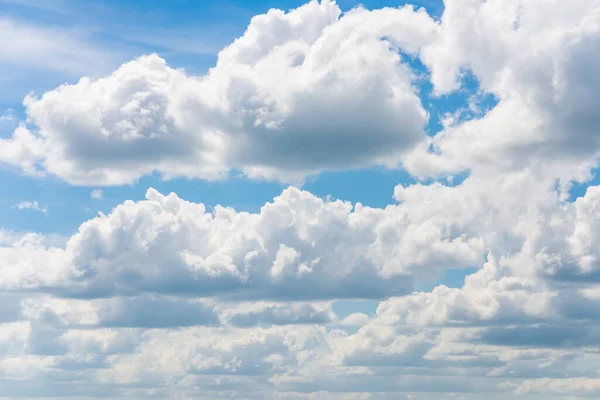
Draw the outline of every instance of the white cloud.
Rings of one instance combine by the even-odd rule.
[[[249,327],[256,326],[260,324],[273,325],[292,325],[315,324],[327,324],[335,321],[335,316],[329,303],[308,302],[300,302],[278,303],[259,301],[254,302],[226,303],[220,302],[215,305],[215,310],[220,314],[223,321],[234,326],[243,327]]]
[[[512,261],[537,249],[528,244],[541,232],[562,238],[553,248],[562,255],[579,249],[585,231],[592,238],[595,224],[579,227],[597,194],[593,188],[577,204],[566,204],[551,190],[552,184],[528,176],[500,177],[486,184],[472,176],[456,187],[422,186],[397,187],[396,196],[401,203],[385,210],[351,206],[342,202],[326,202],[298,189],[289,189],[255,215],[217,207],[214,216],[206,215],[203,206],[149,191],[147,201],[122,204],[110,214],[85,223],[64,248],[45,248],[36,235],[12,240],[2,250],[4,288],[29,288],[29,295],[13,294],[14,311],[2,325],[0,337],[10,355],[1,356],[4,377],[22,371],[48,393],[60,395],[58,379],[71,379],[78,372],[78,390],[116,390],[112,396],[142,397],[148,392],[113,388],[132,383],[171,396],[201,389],[205,394],[248,392],[258,398],[277,396],[305,398],[331,392],[332,399],[344,392],[431,396],[430,391],[473,392],[532,393],[538,391],[533,383],[523,383],[523,379],[575,377],[589,379],[589,364],[600,362],[595,351],[600,336],[594,312],[600,297],[594,290],[578,291],[557,283],[531,262],[514,267]],[[418,274],[427,264],[411,269],[405,256],[394,259],[405,243],[413,247],[418,232],[430,241],[438,226],[449,226],[479,237],[490,251],[486,265],[470,277],[462,288],[439,287],[428,293],[415,293],[382,301],[374,318],[358,313],[338,322],[328,304],[311,301],[323,295],[319,285],[335,285],[337,271],[353,266],[350,248],[367,256],[371,245],[386,238],[386,250],[376,247],[375,254],[387,254],[374,265],[404,262],[405,272]],[[232,288],[220,278],[240,274],[239,261],[261,248],[270,254],[262,272],[251,272],[261,264],[248,265],[246,279],[235,286],[236,296],[218,291]],[[205,260],[194,271],[202,274],[173,281],[186,265],[172,257],[184,248]],[[571,227],[577,241],[556,234],[544,227],[539,215]],[[318,274],[314,281],[303,281],[299,266],[310,248],[310,259],[322,257],[309,274]],[[288,292],[286,301],[239,301],[243,297],[258,299],[278,293],[275,285],[281,285]],[[299,254],[276,266],[282,243]],[[367,282],[384,294],[390,281],[369,277]],[[512,195],[520,188],[535,207]],[[25,394],[22,390],[3,385],[2,393]],[[332,327],[350,325],[358,329],[354,334]],[[431,225],[443,215],[451,225]],[[403,216],[411,218],[411,226],[402,227]],[[334,297],[343,293],[334,287],[328,293]],[[341,285],[344,290],[355,290],[357,285]],[[276,267],[279,272],[274,278],[268,271]],[[76,294],[80,299],[56,298]],[[415,260],[426,259],[423,249]],[[549,392],[562,393],[559,385]],[[152,284],[156,277],[163,286]],[[395,236],[403,230],[411,234]],[[261,242],[261,247],[246,247]]]
[[[102,189],[95,189],[90,193],[90,197],[94,199],[102,199],[104,195],[104,193]]]
[[[395,46],[413,54],[433,39],[437,26],[424,11],[415,12],[411,7],[371,11],[356,9],[340,17],[340,10],[334,2],[327,1],[312,2],[288,13],[276,10],[253,18],[244,35],[220,52],[216,66],[204,76],[196,78],[171,68],[157,55],[146,56],[123,65],[111,75],[98,79],[83,78],[75,85],[64,85],[37,98],[28,96],[25,103],[31,124],[32,143],[24,143],[19,136],[4,141],[3,146],[43,148],[42,155],[23,160],[0,156],[5,161],[19,166],[36,164],[40,171],[47,171],[75,184],[101,184],[110,185],[128,183],[156,171],[168,178],[178,176],[211,179],[223,177],[232,169],[242,169],[248,176],[293,181],[323,170],[352,168],[375,165],[398,166],[404,154],[425,138],[424,127],[428,118],[412,85],[412,73]]]
[[[150,188],[146,201],[123,203],[109,214],[84,223],[63,249],[43,246],[27,241],[0,250],[4,253],[0,267],[5,273],[0,285],[7,287],[35,286],[52,288],[66,295],[87,296],[104,296],[132,291],[145,292],[181,292],[236,298],[316,299],[321,298],[371,298],[411,291],[413,276],[430,275],[443,269],[479,263],[484,254],[483,242],[462,229],[454,218],[462,216],[463,210],[458,207],[447,219],[429,220],[427,214],[412,216],[411,209],[424,209],[420,199],[410,200],[407,194],[403,204],[382,209],[373,209],[340,201],[326,202],[307,192],[289,187],[271,203],[265,205],[259,214],[238,213],[231,209],[217,207],[213,214],[207,213],[203,205],[183,201],[173,194],[165,196]],[[46,280],[33,271],[38,268],[55,272]],[[33,250],[44,262],[43,266],[31,262]]]
[[[3,358],[6,368],[26,371],[52,393],[60,388],[48,365],[66,378],[78,370],[80,389],[114,390],[115,385],[134,383],[173,396],[202,388],[208,398],[214,393],[252,392],[254,397],[293,396],[304,399],[323,392],[390,393],[429,397],[433,386],[436,391],[526,393],[522,380],[570,376],[590,378],[588,364],[600,362],[592,348],[600,342],[600,327],[596,326],[598,291],[566,285],[529,259],[550,245],[558,255],[576,255],[573,264],[584,266],[597,228],[591,215],[599,189],[593,188],[574,204],[564,202],[554,190],[553,179],[529,173],[480,177],[473,175],[456,187],[415,185],[396,188],[397,205],[379,209],[323,200],[292,187],[255,215],[218,207],[209,215],[202,206],[149,190],[145,201],[123,203],[109,214],[84,223],[64,248],[46,246],[39,235],[10,239],[0,251],[2,284],[5,292],[17,289],[12,297],[15,308],[6,321],[24,320],[24,324],[5,323],[11,356]],[[437,287],[432,292],[410,293],[404,285],[439,268],[484,264],[482,250],[489,249],[486,264],[460,288]],[[387,296],[397,289],[405,296],[388,298],[381,303],[374,318],[356,313],[338,322],[328,301],[314,301],[322,298]],[[475,237],[473,259],[460,249]],[[556,241],[540,243],[539,234]],[[126,394],[143,398],[145,391]],[[32,368],[34,360],[47,362]],[[113,396],[127,395],[119,388]],[[550,230],[545,221],[554,221]]]
[[[517,394],[526,394],[534,392],[541,393],[545,393],[564,396],[565,395],[579,395],[587,397],[591,396],[596,397],[600,392],[600,379],[584,378],[569,378],[561,379],[541,378],[543,379],[527,380],[517,387]]]
[[[157,172],[168,178],[180,176],[217,180],[238,169],[250,177],[296,182],[321,171],[380,165],[395,167],[403,165],[418,176],[436,176],[475,168],[516,169],[554,159],[556,163],[581,164],[584,170],[594,164],[600,144],[595,140],[598,81],[592,76],[600,61],[596,56],[600,16],[596,1],[579,0],[571,4],[510,1],[448,0],[441,22],[437,23],[422,10],[417,12],[409,7],[369,11],[359,8],[344,14],[331,1],[312,2],[288,13],[276,10],[253,18],[244,34],[220,52],[217,63],[205,76],[192,77],[171,68],[158,56],[146,56],[123,65],[111,75],[98,79],[83,78],[78,84],[61,86],[39,98],[27,97],[26,104],[31,123],[28,133],[18,131],[12,139],[4,140],[2,146],[18,148],[23,157],[0,154],[2,160],[28,171],[49,172],[77,185],[132,183],[142,176]],[[483,117],[452,124],[428,140],[423,130],[428,118],[414,87],[414,73],[398,51],[420,58],[431,71],[431,79],[437,94],[444,95],[460,88],[458,76],[469,70],[480,80],[483,92],[495,94],[500,103]],[[464,15],[471,15],[475,24],[463,24]]]
[[[37,168],[37,163],[43,158],[44,146],[28,129],[21,125],[14,131],[11,140],[0,139],[0,159],[10,164],[17,165],[26,173],[32,175],[42,175]]]
[[[47,213],[47,208],[42,206],[37,202],[39,201],[23,201],[13,206],[13,208],[20,210],[31,210],[38,211],[43,213]]]
[[[560,1],[480,0],[448,0],[437,40],[422,50],[421,57],[431,71],[432,82],[439,94],[447,94],[461,87],[458,78],[464,71],[471,72],[476,76],[485,92],[494,94],[500,100],[497,106],[481,118],[446,128],[434,136],[430,143],[421,145],[406,161],[407,168],[420,176],[431,176],[463,170],[488,168],[513,170],[547,162],[594,165],[600,149],[597,132],[600,121],[595,111],[599,106],[596,94],[600,89],[600,81],[593,72],[600,67],[600,5],[598,1],[578,0],[568,3]],[[473,20],[472,24],[461,23],[466,19]],[[427,151],[431,145],[434,152]]]

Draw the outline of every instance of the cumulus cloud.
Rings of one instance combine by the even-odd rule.
[[[172,194],[165,196],[150,188],[145,201],[123,203],[111,212],[84,223],[64,248],[46,246],[33,236],[0,249],[3,254],[0,268],[5,274],[0,284],[7,289],[36,288],[69,297],[101,297],[139,293],[182,293],[240,299],[255,298],[294,299],[375,298],[411,292],[414,276],[435,274],[443,269],[479,263],[484,254],[483,242],[458,221],[465,211],[461,206],[449,218],[432,221],[426,211],[421,215],[410,213],[411,208],[424,209],[419,198],[405,199],[403,204],[380,210],[340,201],[328,202],[296,188],[288,188],[272,202],[264,205],[259,214],[251,214],[220,207],[209,214],[203,205],[185,201]]]
[[[527,380],[517,387],[517,394],[540,393],[544,393],[556,395],[580,395],[584,397],[596,397],[600,391],[600,379],[580,378],[552,379],[547,378],[541,378],[543,379],[531,380]]]
[[[256,326],[260,324],[273,325],[327,324],[333,322],[336,318],[329,303],[315,303],[299,302],[287,303],[243,302],[230,306],[220,304],[216,306],[223,317],[227,322],[235,326],[242,327],[249,327]]]
[[[216,325],[219,321],[218,315],[213,311],[213,307],[196,300],[182,299],[176,299],[165,297],[139,296],[92,300],[92,301],[64,299],[57,299],[45,297],[32,298],[21,301],[21,310],[28,320],[41,324],[54,324],[61,327],[77,327],[82,328],[94,326],[103,327],[160,328],[202,325]]]
[[[586,215],[597,195],[595,186],[574,203],[566,203],[554,190],[553,180],[526,173],[483,178],[473,175],[455,187],[417,184],[395,188],[398,204],[379,209],[320,199],[296,188],[289,188],[255,215],[221,207],[208,214],[203,206],[149,189],[146,201],[123,203],[111,212],[84,223],[64,247],[51,247],[36,235],[8,238],[2,250],[2,286],[15,305],[5,318],[6,369],[24,370],[57,391],[55,371],[66,377],[74,371],[85,371],[80,386],[109,390],[133,382],[159,391],[185,393],[199,387],[208,392],[252,391],[259,398],[272,393],[291,393],[350,392],[416,393],[426,399],[431,391],[478,393],[493,391],[525,393],[517,377],[557,379],[567,373],[591,379],[586,363],[598,362],[595,352],[600,332],[596,325],[597,291],[567,285],[534,262],[516,262],[540,251],[531,244],[541,232],[558,240],[551,244],[558,254],[582,254],[578,242],[548,229],[543,223],[550,219],[561,233],[578,231],[579,243],[597,229]],[[413,277],[454,266],[483,265],[459,288],[437,287],[430,292],[410,292]],[[339,322],[326,299],[385,296],[373,318],[356,312]],[[475,238],[473,256],[461,249]],[[585,254],[574,260],[575,265],[585,265]],[[578,228],[579,220],[590,224],[586,229]],[[385,381],[390,376],[403,376],[402,380]],[[510,386],[498,386],[509,379]]]
[[[244,34],[220,52],[215,66],[203,77],[193,77],[170,67],[157,55],[145,56],[125,64],[109,76],[97,79],[84,77],[76,84],[62,86],[39,97],[27,96],[25,104],[31,126],[2,141],[2,147],[15,147],[28,156],[18,158],[0,154],[3,161],[25,168],[54,174],[73,184],[97,184],[110,185],[128,183],[156,171],[168,178],[178,176],[213,179],[225,176],[233,169],[243,170],[247,176],[293,181],[323,170],[352,168],[374,165],[398,166],[404,154],[425,138],[424,127],[428,117],[413,86],[413,74],[398,49],[414,54],[434,37],[436,25],[424,10],[416,11],[411,7],[370,11],[359,8],[342,15],[335,2],[326,0],[319,3],[314,1],[287,13],[277,10],[253,18]]]
[[[291,187],[254,215],[218,206],[210,213],[204,206],[150,189],[144,201],[123,203],[110,212],[84,223],[63,247],[51,246],[40,235],[7,236],[1,249],[2,289],[15,300],[15,310],[6,317],[6,339],[12,355],[6,369],[24,370],[53,390],[59,390],[52,370],[69,377],[72,371],[86,371],[81,390],[93,386],[102,391],[133,382],[170,393],[185,393],[199,387],[208,392],[252,391],[258,399],[276,393],[302,398],[303,394],[347,392],[417,394],[427,398],[434,387],[437,392],[520,392],[516,378],[560,377],[567,373],[590,377],[586,363],[597,362],[594,352],[599,331],[595,324],[598,295],[594,290],[570,286],[580,268],[589,268],[595,234],[593,212],[598,190],[591,186],[584,196],[570,204],[555,189],[554,170],[493,175],[472,174],[454,188],[437,183],[397,186],[393,194],[398,203],[382,209],[323,199]],[[461,288],[437,287],[430,292],[411,293],[414,283],[447,269],[482,266]],[[356,313],[339,322],[332,310],[330,301],[340,298],[383,298],[374,318]],[[571,263],[555,262],[550,274],[543,254],[550,248]],[[515,384],[497,389],[501,379]],[[389,376],[404,376],[402,380],[387,381]],[[470,381],[458,380],[457,376],[470,376]]]
[[[473,73],[479,82],[483,91],[494,94],[500,102],[484,116],[442,130],[427,143],[420,146],[406,161],[406,166],[414,173],[421,176],[432,176],[472,169],[490,168],[512,170],[546,162],[594,165],[599,152],[598,127],[600,122],[595,111],[599,106],[596,94],[600,88],[600,82],[592,72],[600,66],[599,50],[600,10],[598,2],[582,0],[566,3],[558,1],[504,1],[454,0],[445,2],[446,7],[441,21],[439,37],[422,51],[421,58],[431,71],[431,79],[437,93],[445,95],[461,88],[460,77],[466,71]],[[474,22],[470,24],[460,23],[467,17]]]
[[[598,150],[595,94],[600,87],[593,73],[600,63],[597,54],[600,13],[595,1],[579,0],[567,6],[559,1],[540,4],[536,1],[447,1],[440,22],[411,6],[373,10],[359,8],[343,13],[333,1],[314,1],[288,12],[273,10],[253,18],[244,34],[220,52],[215,66],[198,78],[172,68],[158,55],[145,56],[125,64],[108,76],[96,79],[85,77],[75,84],[64,85],[39,97],[29,96],[25,99],[29,125],[20,127],[10,139],[3,139],[0,159],[31,173],[50,173],[76,185],[115,185],[133,182],[156,171],[166,178],[181,176],[206,179],[221,179],[238,170],[250,177],[296,182],[321,171],[373,166],[404,167],[420,177],[438,176],[475,168],[516,169],[538,164],[551,157],[556,163],[579,164],[584,170],[594,165]],[[428,70],[435,94],[443,96],[461,89],[461,76],[471,72],[480,83],[482,92],[494,95],[500,102],[483,116],[448,125],[429,139],[423,131],[429,117],[415,89],[416,76],[424,74],[409,67],[412,58],[420,59]],[[462,23],[466,14],[476,23]]]
[[[361,326],[367,324],[369,320],[369,316],[363,313],[357,312],[359,313],[353,313],[344,318],[341,322],[342,325],[357,326]]]
[[[438,399],[442,397],[474,399],[594,397],[598,394],[599,292],[600,187],[591,185],[575,202],[569,199],[570,182],[589,180],[597,156],[597,47],[599,2],[448,0],[440,22],[410,7],[342,13],[333,2],[310,3],[288,13],[273,10],[252,20],[245,34],[220,53],[216,66],[203,77],[191,77],[154,55],[129,62],[107,77],[81,81],[26,100],[29,121],[0,143],[0,158],[31,173],[50,173],[76,184],[121,184],[158,170],[164,177],[183,176],[216,179],[236,168],[251,177],[294,180],[319,171],[371,165],[404,166],[423,177],[469,171],[456,185],[425,181],[395,187],[395,203],[382,209],[324,199],[291,186],[254,214],[219,206],[209,213],[204,205],[148,189],[145,201],[127,201],[85,223],[61,246],[41,235],[0,233],[0,348],[0,397],[76,396],[193,398],[288,399]],[[473,106],[476,117],[466,122],[458,112],[429,140],[422,131],[428,117],[421,104],[407,57],[419,57],[438,97],[462,90],[460,76],[469,70],[479,82],[481,92],[496,95],[499,104],[485,113]],[[333,311],[337,299],[380,299],[374,316],[356,312],[340,320]],[[448,269],[478,268],[457,287],[435,285]]]
[[[14,110],[9,108],[0,116],[0,122],[10,122],[15,121],[16,118],[14,114]]]
[[[581,206],[594,200],[597,187],[590,187],[585,195],[573,204],[557,202],[552,210],[546,209],[542,213],[534,207],[529,209],[530,216],[524,214],[518,218],[528,222],[529,228],[520,240],[521,246],[491,249],[487,261],[479,271],[467,277],[462,288],[436,287],[430,292],[420,292],[389,299],[380,303],[375,317],[355,334],[344,347],[344,363],[351,365],[364,365],[407,369],[418,365],[436,369],[448,365],[473,375],[475,369],[485,369],[485,376],[509,379],[510,383],[501,387],[521,395],[537,393],[560,396],[569,393],[585,396],[593,395],[597,376],[593,367],[599,360],[596,353],[600,332],[595,311],[599,297],[596,285],[581,285],[584,278],[573,280],[572,275],[578,276],[589,257],[577,258],[570,255],[578,252],[577,241],[556,231],[548,231],[544,219],[553,220],[557,228],[570,232],[580,230],[577,214],[586,208]],[[545,269],[550,249],[554,252],[552,258],[554,271],[565,269],[564,273],[548,274]],[[585,241],[592,246],[595,228],[587,228]],[[553,240],[537,247],[538,235]],[[564,376],[574,376],[568,380],[563,380]],[[576,382],[583,385],[575,390]],[[523,378],[532,379],[519,383]]]

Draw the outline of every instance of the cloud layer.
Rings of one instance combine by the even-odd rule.
[[[219,206],[213,209],[149,188],[144,201],[128,201],[86,222],[60,247],[41,234],[0,233],[0,397],[242,399],[498,399],[599,398],[600,187],[589,183],[597,163],[597,103],[600,31],[600,1],[447,0],[439,22],[413,7],[369,11],[359,8],[343,14],[333,1],[312,2],[287,13],[277,10],[253,18],[243,36],[221,51],[216,66],[203,77],[191,77],[152,54],[130,62],[102,79],[86,79],[25,100],[29,119],[0,144],[0,159],[33,174],[53,174],[73,184],[102,185],[130,183],[149,173],[217,180],[238,169],[250,177],[293,181],[321,171],[379,165],[403,167],[419,178],[451,177],[453,183],[432,179],[394,188],[395,203],[382,209],[321,198],[291,186],[254,214]],[[446,119],[440,131],[429,137],[423,131],[429,117],[417,83],[424,79],[439,97],[465,90],[464,75],[472,73],[480,85],[471,102],[475,116],[467,120],[459,109]],[[339,312],[336,307],[341,299],[379,300],[375,314]],[[437,284],[446,272],[476,268],[454,288]],[[477,109],[486,95],[496,96],[497,104],[487,112]],[[573,182],[585,183],[587,190],[577,199],[570,198]]]
[[[9,384],[20,373],[60,397],[62,381],[76,372],[84,375],[80,390],[128,398],[181,395],[190,397],[197,387],[217,399],[221,392],[237,398],[258,398],[272,395],[311,398],[311,393],[327,392],[332,398],[353,392],[392,398],[403,393],[425,399],[434,392],[501,395],[537,393],[560,396],[568,389],[585,396],[596,393],[594,366],[600,331],[595,310],[598,306],[596,249],[600,228],[594,213],[600,203],[600,187],[592,187],[574,203],[564,202],[551,181],[523,172],[513,175],[470,177],[458,186],[416,185],[395,188],[399,203],[382,210],[324,200],[291,187],[255,215],[218,207],[208,215],[203,206],[149,190],[146,201],[124,203],[109,214],[84,223],[64,248],[48,247],[41,236],[7,238],[2,252],[3,322],[3,395],[24,396],[28,393]],[[428,292],[410,292],[413,283],[451,267],[480,266],[459,289],[439,286]],[[333,299],[384,297],[373,318],[356,313],[342,320],[332,309]],[[526,203],[511,193],[519,193],[532,202]]]

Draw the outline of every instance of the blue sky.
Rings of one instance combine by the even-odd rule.
[[[600,68],[600,1],[522,0],[323,1],[159,0],[0,0],[0,219],[0,392],[0,398],[60,398],[68,387],[75,399],[102,397],[117,399],[353,399],[579,399],[600,397],[598,304],[600,300],[600,189],[596,175],[600,147],[596,69]]]

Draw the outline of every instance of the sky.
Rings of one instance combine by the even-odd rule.
[[[166,399],[405,400],[587,399],[600,397],[600,184],[597,173],[600,144],[600,0],[309,1],[175,0],[0,0],[0,399]]]

